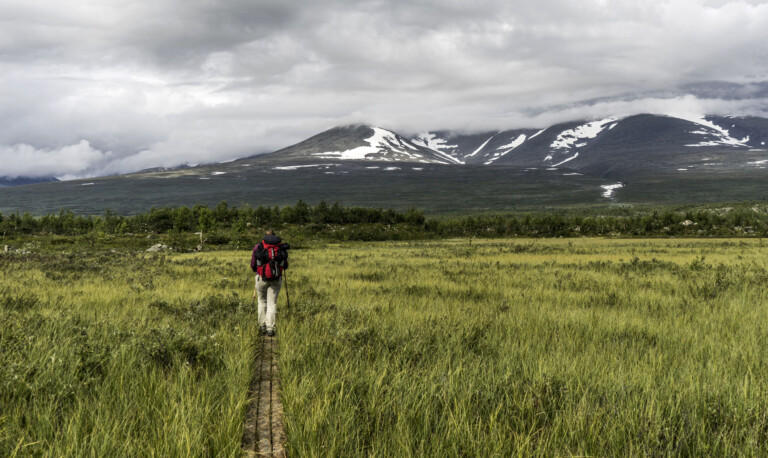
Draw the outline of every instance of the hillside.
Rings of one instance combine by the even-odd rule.
[[[768,119],[750,117],[679,117],[648,115],[590,121],[575,121],[540,129],[521,129],[471,134],[443,131],[406,136],[376,126],[358,125],[334,128],[276,152],[224,163],[90,179],[0,188],[0,213],[29,211],[40,215],[67,207],[82,213],[102,213],[107,208],[120,213],[140,212],[154,206],[216,204],[222,200],[237,205],[289,205],[301,199],[311,203],[323,200],[345,204],[399,208],[417,207],[432,213],[489,212],[525,208],[621,204],[675,204],[768,199]]]

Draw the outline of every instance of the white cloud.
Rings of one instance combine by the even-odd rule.
[[[21,164],[0,163],[0,176],[13,173],[49,174],[33,164],[48,163],[52,174],[70,176],[128,172],[150,167],[214,161],[275,150],[338,124],[368,122],[410,132],[438,129],[482,130],[543,126],[552,122],[646,112],[694,111],[729,114],[766,114],[768,70],[768,4],[759,1],[695,0],[614,0],[510,2],[504,0],[392,2],[337,0],[284,2],[275,0],[212,2],[205,0],[105,1],[81,3],[30,0],[26,2],[0,2],[0,149],[5,153],[30,148],[37,152]],[[67,147],[77,151],[63,160],[42,161],[43,156],[59,157]],[[708,82],[730,82],[734,85],[706,86]]]
[[[15,178],[19,176],[59,176],[63,178],[79,177],[86,170],[98,165],[107,163],[113,155],[109,152],[103,152],[91,147],[88,141],[83,140],[76,144],[53,150],[47,149],[37,149],[29,145],[23,144],[0,148],[0,161],[3,165],[0,171],[4,177]]]

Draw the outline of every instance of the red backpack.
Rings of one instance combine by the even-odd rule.
[[[258,254],[256,258],[256,273],[264,280],[268,281],[280,279],[283,271],[287,266],[287,260],[288,256],[287,251],[282,248],[280,244],[269,244],[263,241],[261,242],[262,250],[258,250]]]

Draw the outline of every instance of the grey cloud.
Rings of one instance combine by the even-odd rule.
[[[755,1],[700,0],[652,1],[607,0],[515,2],[501,0],[319,1],[236,0],[224,2],[168,0],[125,2],[114,0],[73,4],[33,0],[0,4],[0,174],[42,175],[42,169],[68,177],[128,172],[150,167],[222,160],[274,150],[341,123],[368,122],[408,132],[436,129],[483,130],[518,127],[538,127],[560,121],[644,112],[701,111],[728,114],[766,114],[768,88],[768,3]]]
[[[0,4],[0,19],[4,32],[0,47],[5,57],[12,56],[19,60],[32,54],[33,58],[54,59],[58,56],[84,63],[116,63],[133,60],[154,62],[160,66],[171,66],[193,61],[202,55],[266,36],[277,30],[288,27],[298,10],[285,2],[266,0],[255,2],[240,0],[213,3],[205,0],[168,0],[127,2],[116,0],[76,3],[35,0],[26,2],[7,2]]]
[[[681,86],[681,90],[694,95],[700,98],[709,99],[742,100],[768,99],[768,81],[752,83],[742,84],[718,81],[705,82],[691,83]]]

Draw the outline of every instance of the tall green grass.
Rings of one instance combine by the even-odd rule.
[[[759,240],[607,240],[599,239],[455,240],[425,242],[326,244],[293,251],[285,289],[290,293],[290,308],[282,295],[278,317],[279,352],[289,454],[293,456],[479,456],[768,455],[768,362],[767,358],[768,248]],[[127,251],[57,252],[31,250],[29,254],[0,252],[0,456],[162,456],[239,456],[243,421],[258,343],[247,252],[151,255]]]
[[[768,251],[759,241],[695,240],[576,240],[515,240],[331,245],[304,253],[289,274],[293,305],[280,316],[282,382],[289,450],[293,456],[470,456],[765,455],[768,451],[768,368],[766,360]]]
[[[195,255],[147,256],[128,253],[50,253],[0,255],[0,421],[0,456],[195,456],[200,455],[239,456],[242,426],[256,349],[256,320],[254,310],[245,296],[247,260],[227,260]]]

